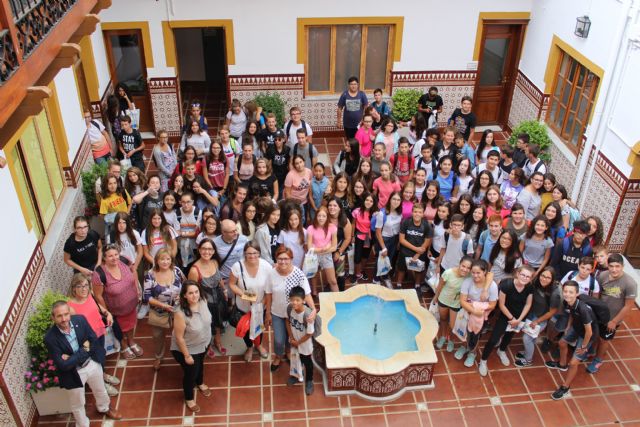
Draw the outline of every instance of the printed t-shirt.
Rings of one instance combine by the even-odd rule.
[[[290,312],[289,319],[292,335],[295,340],[299,340],[310,334],[314,333],[314,322],[305,322],[304,315],[307,307],[303,305],[303,311],[299,313],[293,308]],[[310,338],[298,345],[297,350],[302,355],[311,355],[313,351],[313,340]]]
[[[334,224],[330,224],[326,233],[324,228],[316,228],[311,224],[307,229],[307,233],[312,235],[312,241],[314,248],[323,248],[327,246],[331,243],[333,235],[337,233],[337,228]]]
[[[309,168],[306,168],[301,176],[298,171],[292,171],[287,174],[285,181],[285,187],[291,187],[291,197],[302,204],[306,204],[311,183],[312,173]]]
[[[98,244],[100,237],[97,232],[93,230],[89,230],[86,238],[80,242],[75,239],[75,234],[71,234],[65,243],[63,251],[69,254],[72,261],[77,264],[86,269],[93,270],[98,260]],[[73,272],[77,272],[75,268]]]
[[[415,225],[413,218],[408,219],[403,221],[400,228],[400,234],[404,234],[406,241],[415,247],[419,247],[424,244],[425,240],[433,237],[433,230],[431,225],[426,220],[422,219],[419,225]],[[400,254],[404,256],[414,256],[416,252],[400,244]]]

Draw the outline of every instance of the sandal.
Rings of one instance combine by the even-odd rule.
[[[155,359],[153,363],[153,368],[155,371],[159,371],[162,363],[162,359]]]
[[[194,403],[194,404],[190,406],[185,401],[185,403],[187,407],[191,412],[196,413],[200,411],[200,407],[198,405]]]
[[[137,343],[130,346],[130,350],[135,354],[135,357],[142,357],[143,355],[143,350],[139,347]]]
[[[277,359],[273,361],[275,362],[279,362],[277,364],[273,363],[270,366],[270,371],[273,372],[277,371],[279,368],[281,364],[282,360],[281,359]]]
[[[208,397],[211,396],[212,392],[210,388],[209,387],[205,385],[206,388],[201,388],[201,386],[198,386],[198,389],[200,392],[204,397]]]
[[[212,346],[210,346],[207,351],[207,357],[211,358],[209,359],[214,359],[215,357],[215,352]]]
[[[253,355],[253,348],[250,348],[246,350],[244,354],[244,360],[247,362],[251,362]]]
[[[132,351],[130,347],[128,347],[126,348],[120,352],[123,357],[127,360],[131,360],[136,358],[136,356]]]
[[[216,344],[215,346],[218,351],[221,355],[222,356],[226,356],[227,352],[227,349],[220,344]]]
[[[269,357],[269,352],[260,346],[259,348],[258,346],[258,351],[262,359],[268,359]]]

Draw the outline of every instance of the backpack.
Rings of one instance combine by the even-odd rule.
[[[570,237],[566,237],[563,239],[562,246],[562,250],[564,254],[568,253],[570,248]],[[589,244],[584,245],[586,244],[583,243],[583,245],[581,249],[582,251],[582,256],[590,256],[591,254],[591,248]],[[586,240],[585,238],[585,242],[589,242]]]
[[[459,179],[457,175],[452,171],[451,170],[449,177],[445,178],[440,178],[447,181],[451,181],[452,185],[451,186],[452,192],[456,185],[459,185]],[[432,174],[431,180],[437,180],[439,176],[439,172],[434,170]]]
[[[194,207],[193,216],[197,219],[200,212],[200,211],[197,205],[194,202]],[[181,223],[182,216],[182,212],[181,209],[177,209],[176,215],[177,217],[177,222],[180,223]]]
[[[285,135],[288,140],[289,138],[290,130],[293,124],[291,120],[289,120],[286,126],[285,131]],[[303,120],[301,120],[301,129],[304,129],[306,135],[306,130],[307,130],[306,126],[306,122]]]
[[[532,172],[532,174],[538,171],[542,166],[546,166],[544,162],[540,159],[539,160],[534,168],[534,169]],[[530,160],[527,159],[524,165],[524,167],[526,167],[531,163]]]
[[[595,288],[595,278],[593,274],[590,275],[589,288],[589,296],[592,296],[593,292]],[[571,272],[568,278],[568,280],[572,280],[577,276],[578,272],[577,270]]]
[[[582,294],[578,296],[578,301],[585,304],[589,306],[593,312],[599,325],[607,325],[611,318],[609,309],[606,303],[602,300],[595,298],[591,296]]]
[[[374,234],[376,230],[377,215],[373,215],[371,219],[371,230]],[[382,213],[383,217],[382,226],[383,224],[383,227],[386,222],[386,212],[384,208],[383,208],[379,210]]]
[[[436,171],[437,171],[437,163],[435,157],[432,156],[431,165],[432,169],[432,173]],[[421,169],[421,167],[424,162],[422,157],[419,157],[419,158],[417,161],[415,170]]]
[[[95,127],[101,132],[102,132],[102,130],[99,125],[95,120],[91,120],[90,123]]]
[[[464,234],[465,234],[464,239],[462,244],[462,248],[463,256],[467,255],[467,251],[469,246],[470,241],[471,240],[467,238],[468,236],[465,232]],[[450,234],[449,232],[445,232],[444,238],[445,240],[445,244],[448,245],[449,238]]]
[[[321,328],[322,324],[320,316],[316,315],[315,319],[314,320],[314,331],[312,336],[314,338],[318,337],[321,333]],[[303,320],[306,325],[307,321],[309,314],[310,316],[311,310],[309,307],[305,307],[304,315],[303,316]],[[293,309],[291,305],[287,305],[287,318],[289,318]]]
[[[95,268],[95,270],[98,275],[103,286],[106,286],[107,279],[106,278],[106,274],[102,266],[101,265]],[[131,262],[125,257],[120,255],[119,260],[127,266],[131,265]]]
[[[309,153],[309,157],[311,161],[313,157],[312,152],[313,154],[313,147],[312,143],[309,142],[308,145]],[[298,151],[298,144],[297,142],[294,146],[293,151],[293,156],[291,157],[295,157],[297,155]]]

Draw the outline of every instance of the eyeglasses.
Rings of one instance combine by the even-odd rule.
[[[285,257],[280,257],[282,258],[277,258],[277,262],[282,263],[286,263],[291,261],[291,258]]]
[[[520,277],[524,279],[531,279],[532,276],[530,275],[528,275],[524,273],[519,273],[519,277]]]
[[[252,251],[254,252],[247,252],[246,251],[245,256],[258,256],[261,254],[258,252]]]

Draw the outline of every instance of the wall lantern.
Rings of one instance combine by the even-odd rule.
[[[577,36],[583,38],[587,38],[590,30],[591,22],[588,16],[576,17],[577,21],[576,26],[574,33]]]

